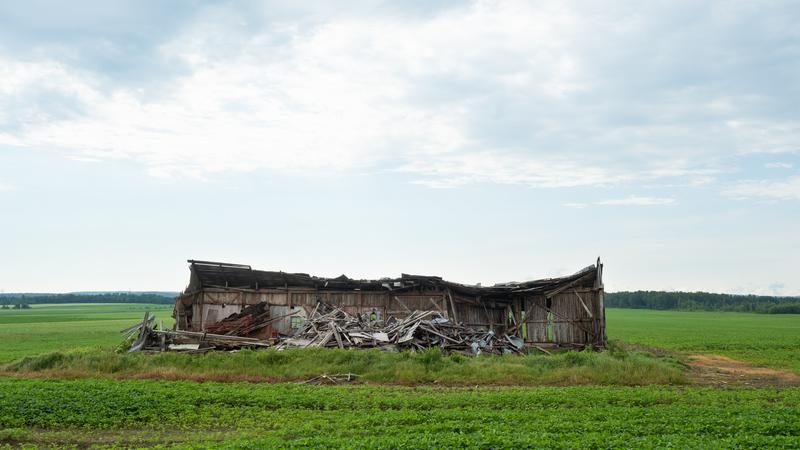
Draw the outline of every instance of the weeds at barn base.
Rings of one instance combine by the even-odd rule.
[[[571,351],[549,355],[537,354],[469,357],[459,354],[444,355],[438,348],[415,352],[388,353],[377,350],[352,350],[330,349],[244,350],[234,353],[210,353],[197,355],[173,353],[144,354],[130,353],[119,354],[112,351],[78,351],[56,352],[24,358],[0,367],[0,371],[8,375],[131,378],[288,382],[305,381],[323,374],[351,373],[358,375],[358,383],[470,385],[553,385],[580,384],[619,385],[686,384],[685,366],[675,357],[657,357],[647,352],[629,351],[615,345],[609,352]]]

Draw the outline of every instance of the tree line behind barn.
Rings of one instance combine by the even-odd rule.
[[[719,294],[703,292],[636,291],[632,292],[605,293],[606,307],[619,308],[669,310],[745,312],[779,314],[800,314],[800,297],[789,297]]]
[[[116,292],[112,293],[78,293],[60,294],[18,293],[0,294],[0,305],[32,304],[56,304],[79,303],[113,303],[118,304],[125,303],[148,304],[173,304],[176,293],[164,292],[165,293],[135,292]]]

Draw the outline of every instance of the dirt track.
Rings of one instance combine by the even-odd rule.
[[[757,387],[778,386],[800,386],[800,376],[788,371],[754,366],[742,361],[735,360],[721,355],[691,355],[689,363],[691,367],[690,377],[693,383],[703,385],[726,386],[750,386]]]

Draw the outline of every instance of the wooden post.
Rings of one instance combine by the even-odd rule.
[[[453,312],[452,319],[454,323],[458,323],[457,315],[456,310],[455,303],[453,299],[453,297],[449,288],[446,292],[446,294],[449,299],[452,311]]]
[[[201,293],[201,300],[199,304],[200,308],[199,314],[200,324],[200,331],[204,331],[205,328],[204,323],[205,305],[206,295],[204,292],[202,295]]]
[[[596,336],[596,340],[600,340],[599,345],[605,346],[607,342],[605,313],[604,300],[604,286],[602,278],[603,274],[603,264],[598,256],[596,266],[596,277],[594,285],[594,289],[596,293],[598,302],[598,308],[600,312],[599,323],[600,329]]]

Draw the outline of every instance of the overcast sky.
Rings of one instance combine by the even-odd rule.
[[[483,284],[569,274],[603,257],[607,290],[654,289],[800,295],[800,4],[794,1],[534,2],[495,1],[211,2],[112,1],[0,2],[0,290],[7,292],[94,290],[181,290],[188,281],[187,258],[245,263],[257,268],[359,278],[431,273],[458,282]]]

